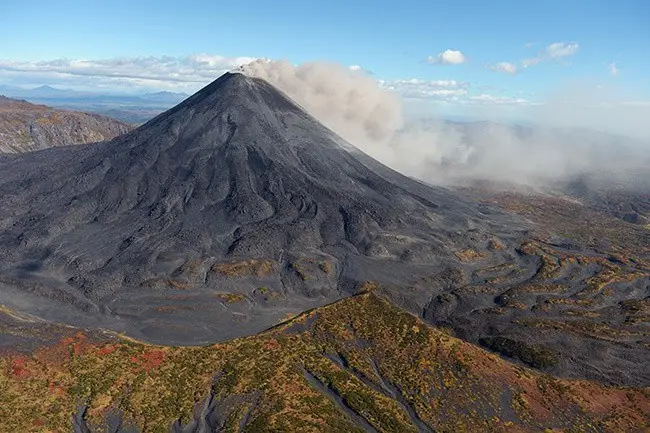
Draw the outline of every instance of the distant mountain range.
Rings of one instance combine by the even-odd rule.
[[[105,116],[75,111],[59,110],[43,105],[36,105],[23,100],[18,100],[0,96],[0,153],[21,153],[53,147],[110,140],[131,130],[133,126]]]
[[[68,89],[60,89],[45,85],[30,89],[24,89],[16,87],[0,85],[0,95],[12,98],[23,99],[32,103],[48,105],[57,108],[71,109],[91,112],[106,115],[128,123],[143,123],[158,114],[186,99],[189,95],[182,93],[176,93],[163,91],[138,95],[119,95],[96,92],[85,92]]]

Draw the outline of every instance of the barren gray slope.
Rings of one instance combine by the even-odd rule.
[[[348,145],[264,81],[228,73],[187,100],[134,131],[109,143],[54,149],[0,159],[0,268],[1,280],[0,301],[54,320],[108,327],[158,341],[190,343],[207,340],[218,340],[261,330],[291,313],[332,301],[355,289],[355,283],[369,279],[400,285],[444,266],[455,250],[470,245],[465,230],[472,229],[472,242],[488,242],[486,216],[445,190],[427,187],[388,169],[364,155],[351,153]],[[214,265],[246,259],[265,260],[271,271],[229,276],[215,270]],[[509,221],[505,215],[494,215],[491,219]]]

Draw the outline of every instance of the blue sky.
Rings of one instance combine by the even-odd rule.
[[[435,92],[441,82],[456,82],[461,101],[469,96],[489,102],[543,101],[574,88],[581,95],[602,91],[622,100],[650,101],[650,2],[645,0],[609,1],[449,1],[405,0],[398,2],[370,1],[211,1],[72,1],[0,0],[0,85],[34,86],[44,84],[66,87],[124,92],[151,90],[194,91],[220,71],[253,58],[285,59],[294,64],[322,60],[360,66],[379,80],[395,83],[394,88],[425,99],[452,103],[459,100],[451,92]],[[404,87],[400,82],[416,79],[423,83]]]

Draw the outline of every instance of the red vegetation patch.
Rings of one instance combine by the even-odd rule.
[[[23,378],[29,376],[29,371],[26,367],[26,361],[24,357],[17,357],[12,360],[11,367],[11,371],[14,376]]]
[[[166,356],[165,351],[157,349],[153,349],[132,357],[129,359],[134,363],[139,365],[139,370],[150,371],[160,366],[163,362]]]
[[[611,412],[613,408],[633,408],[636,406],[640,407],[644,413],[650,414],[650,401],[644,389],[622,388],[617,389],[613,388],[602,388],[593,383],[582,381],[570,382],[571,391],[579,401],[581,406],[588,412],[603,415]]]
[[[266,350],[276,350],[281,349],[281,345],[279,344],[277,340],[273,339],[266,341],[263,347]]]
[[[38,418],[37,418],[32,422],[32,426],[37,427],[44,427],[47,421],[44,417],[40,417]]]
[[[79,356],[83,354],[90,346],[87,336],[81,332],[77,332],[74,337],[67,337],[61,340],[61,344],[70,348],[75,356]]]
[[[104,356],[114,352],[116,349],[116,347],[114,345],[110,344],[108,345],[106,345],[98,350],[97,354],[100,356]]]
[[[66,394],[65,390],[56,382],[52,380],[51,379],[48,385],[48,389],[51,395],[52,394],[58,396],[62,396]]]
[[[54,345],[56,346],[42,348],[35,352],[34,357],[40,362],[50,365],[57,366],[61,366],[70,359],[70,352],[67,346],[60,344]]]

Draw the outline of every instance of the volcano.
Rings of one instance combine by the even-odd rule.
[[[230,72],[144,125],[109,142],[54,148],[26,154],[0,156],[0,310],[13,312],[4,319],[12,332],[0,335],[0,349],[39,341],[40,324],[59,324],[102,332],[108,330],[149,342],[171,345],[194,345],[256,334],[300,314],[354,295],[372,292],[432,324],[517,362],[557,375],[600,380],[610,384],[647,386],[650,380],[645,363],[649,337],[645,329],[650,285],[650,263],[646,228],[596,212],[570,200],[517,194],[498,195],[478,189],[446,189],[427,185],[393,171],[347,143],[266,81]]]
[[[0,302],[58,322],[108,328],[157,342],[180,343],[221,340],[262,330],[285,317],[354,293],[367,280],[400,288],[410,281],[458,263],[455,251],[484,248],[494,235],[512,238],[512,218],[502,213],[488,216],[476,206],[443,189],[429,187],[389,169],[352,147],[263,80],[228,73],[169,111],[162,114],[136,130],[110,142],[57,149],[0,159],[0,194],[3,204],[0,214],[0,269],[2,289]]]

